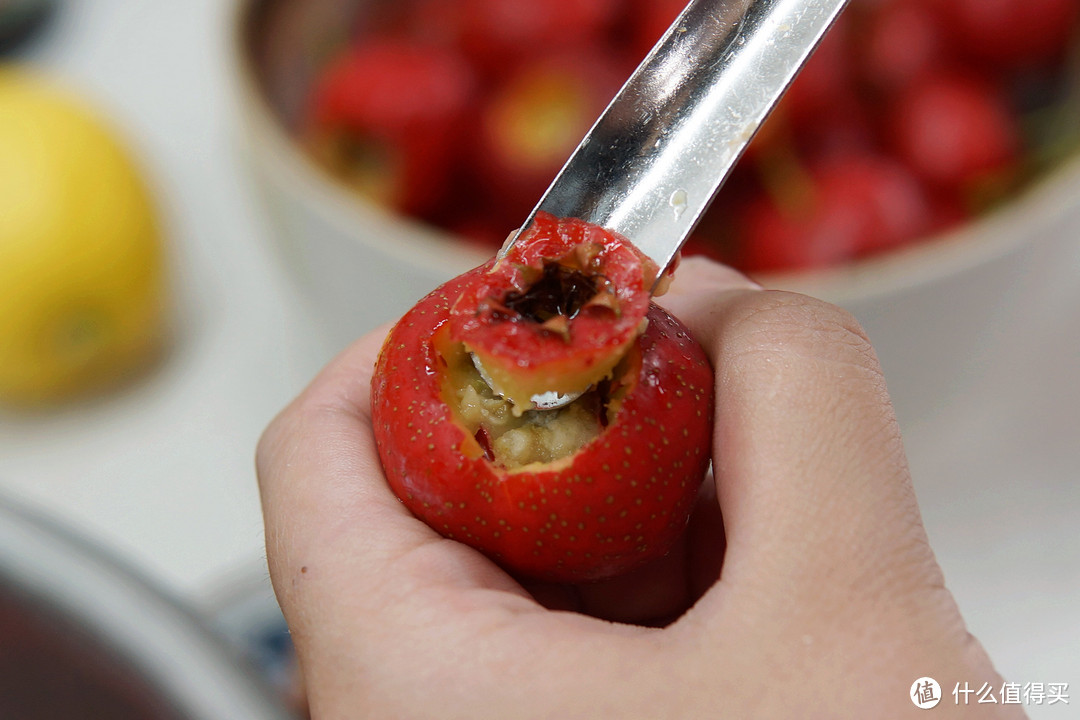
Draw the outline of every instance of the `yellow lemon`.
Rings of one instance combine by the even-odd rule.
[[[92,110],[60,88],[27,71],[0,67],[0,401],[15,405],[38,405],[92,390],[125,377],[154,356],[163,342],[166,309],[163,250],[158,223],[148,188],[121,143]]]

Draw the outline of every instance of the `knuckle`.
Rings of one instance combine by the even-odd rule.
[[[868,336],[851,313],[837,306],[801,294],[779,291],[769,291],[744,298],[746,305],[736,319],[727,344],[735,356],[745,355],[759,361],[763,356],[803,362],[807,361],[858,368],[874,376],[880,376],[880,367]]]

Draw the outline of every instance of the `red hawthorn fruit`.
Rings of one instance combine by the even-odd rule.
[[[519,62],[570,48],[586,48],[600,45],[619,12],[619,0],[456,0],[461,46],[475,63],[490,75],[496,77],[504,75],[507,69],[514,69]]]
[[[892,141],[897,155],[925,182],[939,190],[963,193],[978,189],[981,184],[998,184],[1016,169],[1020,156],[1020,133],[1016,120],[999,93],[985,83],[964,74],[943,72],[925,76],[898,96],[890,114],[892,122]]]
[[[780,197],[764,194],[746,204],[741,218],[743,235],[738,265],[751,272],[772,272],[832,267],[854,259],[897,246],[926,234],[935,220],[934,210],[918,180],[900,163],[887,157],[865,153],[852,153],[826,158],[810,167],[805,187],[793,188],[790,196]]]
[[[524,217],[541,196],[582,138],[625,80],[627,74],[613,58],[601,52],[576,50],[564,53],[556,53],[523,65],[495,88],[485,102],[476,131],[474,158],[484,183],[507,209],[514,208],[514,217]]]
[[[375,39],[349,48],[325,69],[312,93],[304,136],[314,155],[359,192],[389,207],[408,214],[423,214],[439,200],[457,150],[458,140],[468,116],[476,87],[471,69],[457,54],[448,49],[394,38]]]
[[[546,245],[542,236],[535,245],[552,250],[523,252],[544,269],[531,285],[519,288],[520,273],[512,270],[510,284],[499,285],[505,267],[524,259],[493,261],[453,280],[431,293],[399,321],[384,343],[374,372],[372,402],[375,438],[390,487],[415,515],[445,536],[468,543],[516,574],[556,582],[580,582],[612,577],[667,553],[684,529],[709,461],[712,426],[712,369],[703,352],[683,325],[649,300],[649,268],[639,261],[635,278],[618,274],[628,244],[616,235],[580,223],[549,220],[542,232],[565,235]],[[497,335],[506,325],[528,326],[519,344],[505,350],[522,358],[521,376],[532,373],[530,345],[558,345],[572,367],[580,353],[589,354],[587,331],[603,329],[581,317],[595,314],[618,326],[621,308],[638,321],[613,370],[569,406],[558,410],[520,410],[492,392],[463,343],[455,339],[454,326],[487,299],[506,311],[484,315],[469,337],[482,336],[484,326]],[[585,310],[598,285],[615,284],[614,295]],[[594,242],[615,254],[607,260],[579,262],[594,255]],[[580,237],[582,243],[565,254],[567,237]]]
[[[631,0],[629,14],[632,25],[628,42],[631,50],[637,60],[643,59],[675,21],[688,4],[688,0]]]
[[[1019,69],[1047,64],[1060,59],[1065,52],[1071,38],[1075,35],[1080,17],[1080,4],[1075,0],[923,0],[938,14],[942,26],[952,40],[975,59],[1005,69]]]
[[[875,118],[866,98],[852,88],[850,92],[840,94],[834,98],[832,113],[805,119],[793,132],[795,150],[812,161],[836,155],[866,153],[873,152],[879,143],[876,134]]]
[[[888,0],[873,9],[865,20],[866,26],[858,36],[857,45],[858,54],[854,59],[861,77],[872,87],[883,92],[894,92],[926,73],[940,67],[948,56],[947,45],[939,19],[926,4],[909,0]]]

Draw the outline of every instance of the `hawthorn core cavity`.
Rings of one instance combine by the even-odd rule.
[[[523,291],[512,290],[504,297],[502,304],[511,314],[497,313],[499,319],[513,319],[519,317],[541,324],[559,315],[570,319],[576,316],[589,301],[596,296],[599,290],[596,277],[587,275],[581,271],[556,262],[545,262],[539,278]]]
[[[608,424],[608,383],[590,391],[567,406],[554,410],[528,411],[519,417],[513,414],[512,407],[506,400],[494,394],[476,375],[472,381],[456,392],[456,414],[479,444],[488,460],[508,469],[520,468],[533,463],[551,463],[574,454],[598,436]],[[462,370],[469,374],[469,367]]]

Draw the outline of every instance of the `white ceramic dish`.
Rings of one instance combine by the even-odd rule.
[[[282,257],[310,294],[337,346],[382,322],[392,320],[439,283],[487,259],[487,254],[431,227],[395,215],[355,195],[312,162],[288,133],[290,118],[317,63],[309,48],[325,46],[367,2],[363,0],[322,0],[297,3],[286,0],[239,0],[236,8],[232,73],[250,161],[265,199],[266,212],[272,217]],[[824,271],[760,277],[765,285],[805,292],[859,310],[877,302],[900,303],[929,285],[950,282],[955,293],[963,294],[965,285],[981,283],[977,269],[1050,235],[1062,233],[1062,219],[1080,203],[1080,159],[1071,160],[1000,210],[962,228],[883,256]]]

